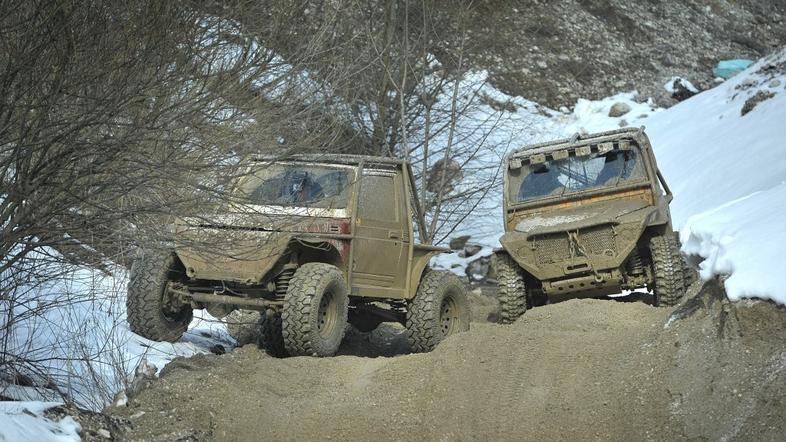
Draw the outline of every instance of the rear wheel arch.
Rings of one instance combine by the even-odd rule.
[[[311,262],[319,262],[332,265],[341,269],[345,268],[345,259],[334,243],[329,240],[316,240],[294,239],[290,244],[288,248],[289,253],[294,253],[297,257],[297,264],[302,265]]]
[[[308,263],[322,263],[331,265],[338,268],[346,276],[346,261],[333,243],[325,240],[312,241],[314,240],[292,239],[281,257],[267,274],[263,276],[263,281],[274,281],[284,272],[286,264],[294,263],[298,268]]]
[[[427,273],[432,270],[429,264],[432,258],[438,254],[438,252],[433,252],[417,253],[413,256],[412,265],[409,277],[409,293],[407,293],[407,299],[411,299],[415,297],[419,287]]]

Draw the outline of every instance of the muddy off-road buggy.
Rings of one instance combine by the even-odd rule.
[[[398,322],[405,325],[412,351],[430,351],[446,336],[469,329],[469,306],[463,282],[451,273],[427,268],[430,258],[449,249],[414,243],[413,218],[423,232],[424,219],[412,190],[415,186],[408,162],[375,157],[321,155],[317,157],[295,157],[284,161],[259,159],[236,185],[241,201],[218,216],[178,219],[174,224],[174,248],[161,251],[141,250],[131,268],[127,302],[129,324],[134,332],[152,340],[175,341],[186,331],[194,309],[206,308],[213,316],[222,317],[237,309],[261,311],[260,344],[273,356],[334,355],[340,345],[348,322],[362,331],[371,331],[382,322]]]
[[[601,296],[644,287],[653,291],[653,304],[668,306],[679,303],[686,281],[684,258],[680,254],[678,241],[672,229],[669,207],[672,195],[659,170],[649,141],[642,129],[623,129],[524,147],[506,157],[506,172],[504,180],[504,213],[505,233],[500,240],[502,248],[495,253],[493,261],[499,282],[500,317],[502,322],[512,323],[529,307],[560,299]]]

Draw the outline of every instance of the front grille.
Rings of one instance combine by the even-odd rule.
[[[581,245],[588,253],[600,255],[604,254],[608,255],[609,253],[615,255],[617,251],[614,232],[611,226],[603,226],[594,228],[584,231],[580,231],[579,238]]]
[[[536,257],[538,264],[548,264],[568,260],[570,257],[570,244],[567,233],[563,233],[540,236],[535,239],[535,247]]]
[[[575,256],[582,256],[581,249],[589,255],[598,255],[613,256],[617,254],[616,239],[611,225],[607,225],[578,230],[577,236],[580,247],[577,247],[569,237],[568,232],[563,232],[537,236],[534,240],[534,248],[536,256],[536,260],[539,265],[556,263],[569,260],[571,256],[571,248]]]

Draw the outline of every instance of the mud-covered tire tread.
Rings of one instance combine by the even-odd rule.
[[[688,257],[680,252],[680,256],[682,264],[683,273],[684,281],[685,290],[698,280],[698,273],[696,269],[689,263]],[[682,245],[678,232],[674,232],[675,239],[678,249],[681,249]]]
[[[332,265],[324,263],[306,263],[299,267],[290,281],[282,313],[282,329],[284,345],[287,353],[292,356],[332,356],[337,350],[343,338],[347,322],[348,300],[348,290],[342,274],[339,269]],[[336,334],[328,342],[319,339],[315,320],[311,310],[317,308],[318,303],[314,303],[315,298],[323,293],[332,282],[339,284],[337,291],[344,293],[336,293],[342,304],[339,315]]]
[[[158,341],[175,342],[185,333],[193,316],[191,308],[185,308],[179,318],[173,319],[166,317],[162,310],[162,292],[167,283],[176,271],[176,258],[173,253],[157,251],[141,251],[133,260],[130,271],[126,303],[127,309],[127,318],[131,331],[148,339]]]
[[[654,275],[654,284],[655,306],[674,306],[679,303],[685,291],[684,260],[680,253],[678,243],[676,239],[673,235],[666,235],[652,237],[649,243],[652,260]]]
[[[268,315],[263,312],[260,316],[259,323],[259,333],[258,346],[266,351],[269,355],[280,358],[286,357],[288,355],[286,350],[283,336],[282,319],[280,313],[275,313]]]
[[[470,330],[470,308],[464,284],[457,276],[448,271],[428,270],[426,274],[422,277],[416,295],[408,305],[406,320],[407,336],[411,351],[418,353],[432,351],[443,339],[440,320],[442,301],[446,295],[451,294],[459,305],[462,312],[462,318],[453,333]]]
[[[526,312],[528,305],[523,271],[517,263],[506,253],[496,253],[494,256],[494,263],[497,274],[498,286],[498,298],[500,309],[499,322],[503,324],[510,324],[514,322]]]

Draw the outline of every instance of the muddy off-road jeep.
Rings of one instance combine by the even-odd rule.
[[[506,158],[506,172],[504,180],[504,213],[505,233],[499,241],[503,247],[494,254],[494,263],[499,283],[500,318],[502,322],[512,323],[529,307],[560,299],[601,296],[646,287],[653,292],[655,305],[676,305],[684,291],[684,263],[671,223],[669,205],[672,195],[659,170],[649,141],[642,129],[621,129],[592,135],[527,146],[513,152]]]
[[[412,351],[430,351],[446,336],[469,329],[469,306],[463,282],[451,273],[427,268],[431,256],[449,249],[414,243],[413,217],[423,231],[424,219],[412,191],[414,183],[408,162],[375,157],[321,155],[317,157],[296,157],[282,161],[259,159],[236,186],[242,202],[216,217],[178,219],[174,224],[174,249],[161,251],[142,250],[132,264],[127,298],[128,320],[132,331],[155,341],[175,341],[186,331],[194,309],[205,308],[214,316],[223,317],[237,309],[261,311],[260,344],[273,356],[334,355],[340,345],[348,322],[362,331],[371,331],[382,322],[398,322],[405,325]]]

